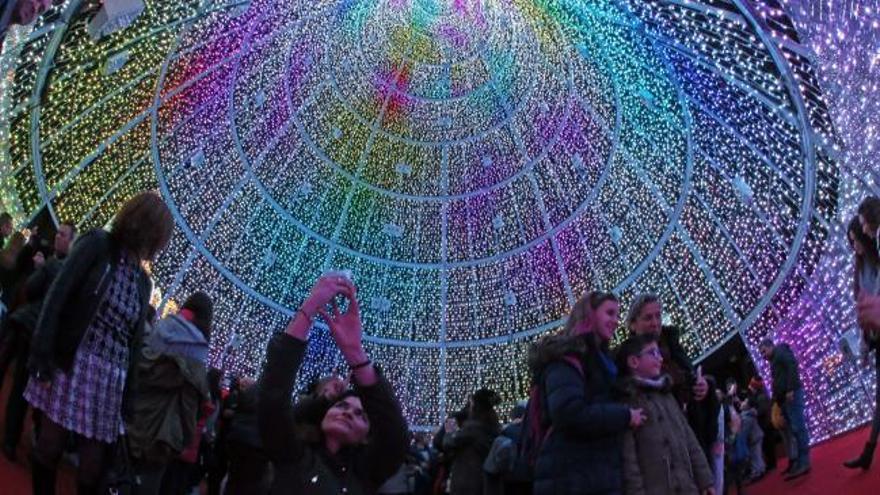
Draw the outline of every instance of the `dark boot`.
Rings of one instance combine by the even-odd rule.
[[[92,484],[87,484],[77,480],[77,495],[97,495],[97,487]]]
[[[32,477],[33,495],[55,495],[56,477],[56,469],[47,467],[32,458],[32,467],[31,465]]]
[[[876,446],[876,441],[874,442],[867,442],[860,456],[854,459],[849,460],[843,463],[844,466],[851,469],[856,469],[860,468],[864,470],[868,470],[871,464]]]

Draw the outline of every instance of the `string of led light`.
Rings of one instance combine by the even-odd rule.
[[[154,269],[158,284],[171,299],[206,286],[219,297],[218,330],[210,359],[230,370],[256,372],[270,331],[280,329],[318,275],[329,267],[352,269],[360,289],[372,354],[395,382],[413,424],[429,427],[481,383],[498,388],[507,403],[522,396],[529,377],[523,360],[529,342],[560,324],[574,297],[591,288],[617,289],[625,302],[640,289],[662,293],[670,319],[686,328],[685,345],[694,358],[709,352],[739,331],[750,345],[769,333],[794,341],[806,365],[814,436],[819,439],[863,421],[864,414],[841,401],[858,371],[839,357],[835,342],[843,321],[853,321],[847,305],[838,303],[830,321],[817,296],[843,297],[847,281],[838,276],[848,261],[837,226],[859,198],[851,178],[863,168],[841,168],[838,144],[811,56],[792,32],[809,31],[809,21],[795,30],[781,7],[768,2],[708,2],[521,0],[510,2],[459,0],[356,0],[312,2],[307,10],[294,1],[150,3],[133,27],[93,44],[81,23],[98,8],[97,0],[85,0],[63,35],[48,78],[36,80],[51,30],[24,45],[16,72],[12,109],[39,84],[45,85],[37,130],[20,114],[9,115],[10,157],[4,198],[15,198],[28,216],[48,200],[60,217],[101,226],[128,194],[160,185],[181,227]],[[318,333],[305,375],[312,376],[340,364],[325,335]],[[116,73],[104,74],[102,61],[127,49],[130,60]],[[36,167],[28,147],[36,133],[41,155]],[[50,23],[71,5],[65,1],[40,22]]]

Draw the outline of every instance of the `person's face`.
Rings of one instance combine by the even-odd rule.
[[[848,234],[849,241],[852,248],[854,252],[857,256],[863,256],[865,252],[864,246],[862,244],[858,239],[854,232],[850,231]]]
[[[627,363],[635,376],[642,378],[657,378],[661,373],[663,359],[659,348],[656,342],[653,342],[643,348],[639,354],[629,357]]]
[[[764,358],[769,360],[772,356],[772,347],[768,346],[760,346],[760,351]]]
[[[321,428],[325,436],[335,438],[343,445],[356,445],[364,442],[369,432],[370,425],[359,398],[353,396],[349,396],[337,402],[327,411],[321,424]]]
[[[644,305],[635,320],[631,324],[631,328],[636,335],[651,334],[659,336],[662,328],[662,312],[660,303],[655,301]]]
[[[56,234],[54,240],[54,248],[56,252],[65,255],[69,253],[70,246],[73,239],[73,232],[71,227],[67,225],[61,225]]]
[[[321,385],[321,387],[318,391],[318,395],[328,400],[334,400],[342,394],[347,387],[347,383],[342,379],[338,377],[334,377]]]
[[[609,341],[612,337],[617,328],[619,320],[619,302],[611,300],[605,300],[596,311],[596,330],[599,336],[602,341]]]
[[[248,376],[240,377],[238,384],[238,389],[242,391],[246,390],[250,388],[256,384],[256,381],[252,378]]]
[[[863,233],[871,239],[875,239],[877,234],[877,227],[870,224],[864,216],[864,215],[860,214],[859,219],[862,227]]]
[[[38,16],[44,13],[51,6],[52,0],[18,0],[17,4],[13,11],[13,23],[21,25],[28,25],[34,22]]]
[[[1,225],[0,226],[0,233],[2,233],[3,237],[8,237],[12,234],[13,230],[13,225],[11,221],[10,222],[6,222]]]

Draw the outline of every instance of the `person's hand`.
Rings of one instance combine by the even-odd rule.
[[[629,426],[634,429],[640,427],[647,419],[647,417],[641,408],[636,409],[630,409],[630,419]]]
[[[363,354],[362,343],[362,326],[357,298],[356,289],[351,283],[346,281],[340,291],[349,301],[348,309],[345,313],[341,313],[336,303],[332,301],[332,310],[329,314],[325,309],[321,308],[318,312],[327,324],[331,334],[339,349],[350,365],[358,364],[358,362],[353,362],[352,358],[359,357]]]
[[[705,489],[703,493],[705,495],[715,495],[716,492],[715,491],[714,487],[709,487]]]
[[[301,309],[310,318],[314,318],[326,305],[330,303],[337,294],[349,292],[354,292],[354,285],[344,277],[330,275],[319,278],[313,286],[309,296],[303,303]]]
[[[45,265],[45,257],[43,253],[38,251],[33,257],[32,259],[34,266],[35,269],[38,269]]]
[[[857,307],[858,323],[864,328],[875,329],[880,328],[880,295],[872,295],[862,292],[858,299]]]

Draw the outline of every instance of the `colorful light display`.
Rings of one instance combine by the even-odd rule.
[[[256,373],[270,332],[280,330],[320,274],[329,269],[351,269],[360,289],[371,353],[395,383],[413,427],[431,429],[481,384],[496,388],[508,403],[523,396],[528,380],[524,354],[533,339],[560,326],[572,302],[587,289],[616,290],[625,303],[640,290],[662,293],[670,319],[685,329],[684,344],[696,359],[740,333],[751,346],[767,334],[794,343],[804,364],[815,440],[863,422],[867,414],[844,398],[869,393],[858,379],[869,376],[842,357],[835,342],[853,322],[848,286],[849,259],[840,226],[870,186],[856,183],[869,165],[868,154],[849,154],[855,136],[876,144],[873,112],[857,123],[840,110],[855,94],[876,91],[875,58],[858,52],[855,59],[870,64],[869,89],[851,89],[850,70],[819,71],[854,54],[823,38],[845,14],[828,15],[821,2],[630,0],[347,0],[303,2],[288,0],[150,2],[132,27],[95,44],[85,30],[99,0],[66,0],[13,42],[3,59],[14,69],[2,84],[0,131],[9,137],[2,188],[4,204],[25,219],[47,204],[56,218],[72,219],[84,227],[104,225],[124,198],[142,188],[159,188],[173,209],[178,227],[171,244],[153,269],[165,298],[177,299],[205,287],[220,300],[212,361],[233,371]],[[307,377],[340,365],[325,333],[316,332]],[[840,7],[860,19],[863,7]],[[854,23],[852,34],[870,30]]]

